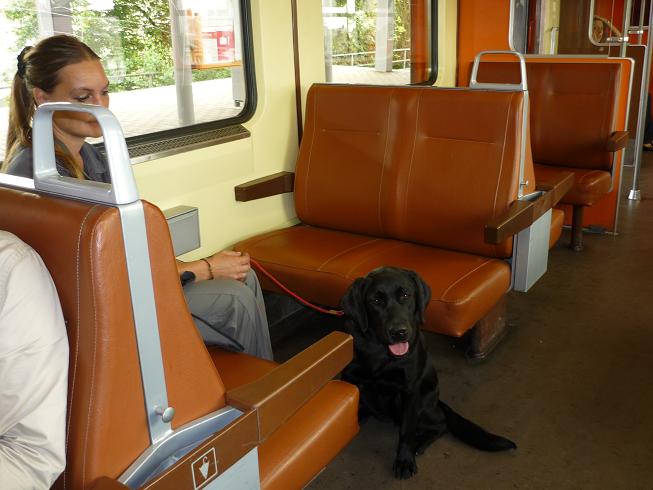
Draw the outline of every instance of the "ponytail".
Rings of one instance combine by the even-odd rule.
[[[6,151],[2,171],[6,170],[6,166],[17,150],[21,147],[32,147],[31,134],[31,124],[35,108],[35,103],[31,92],[28,88],[25,79],[24,62],[23,57],[29,48],[25,48],[18,57],[18,69],[12,83],[10,100],[8,132],[6,142]]]

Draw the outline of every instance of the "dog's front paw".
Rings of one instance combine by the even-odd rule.
[[[415,455],[406,448],[399,448],[393,467],[395,478],[400,479],[408,479],[415,475],[418,471],[416,462]]]

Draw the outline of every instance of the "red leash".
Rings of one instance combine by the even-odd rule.
[[[306,306],[315,310],[321,313],[337,316],[341,316],[345,313],[342,310],[326,309],[320,307],[309,302],[290,290],[280,282],[269,272],[264,268],[254,259],[250,257],[250,261],[253,266],[267,277],[282,290]]]

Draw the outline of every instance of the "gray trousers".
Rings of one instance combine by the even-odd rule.
[[[251,269],[244,282],[223,278],[189,283],[183,287],[187,303],[197,327],[207,345],[217,345],[232,350],[241,351],[265,359],[272,360],[272,351],[268,324],[262,291],[256,275]]]

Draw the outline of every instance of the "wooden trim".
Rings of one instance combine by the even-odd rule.
[[[235,201],[244,202],[294,191],[294,172],[283,171],[274,174],[250,181],[239,185],[234,188],[235,194]]]
[[[574,173],[562,170],[561,170],[553,181],[541,182],[536,185],[537,190],[544,191],[550,193],[549,199],[551,200],[551,207],[557,205],[573,186],[575,181]]]
[[[629,135],[628,131],[614,131],[609,137],[607,144],[607,150],[610,152],[615,152],[626,147],[628,140]]]
[[[294,61],[295,89],[296,111],[298,139],[298,144],[300,144],[303,136],[302,96],[301,91],[300,64],[298,33],[298,21],[297,0],[291,0],[292,16],[293,53]]]
[[[529,226],[550,209],[557,204],[562,197],[570,190],[574,182],[574,173],[561,171],[554,180],[538,186],[538,190],[543,191],[542,195],[532,201],[520,200],[513,202],[507,213],[496,218],[486,225],[484,238],[486,243],[499,244]]]
[[[353,358],[353,340],[350,335],[339,332],[333,332],[272,371],[253,382],[236,388],[226,393],[227,404],[244,411],[255,410],[258,416],[259,430],[259,438],[262,442],[310,399],[330,380],[340,372]]]

